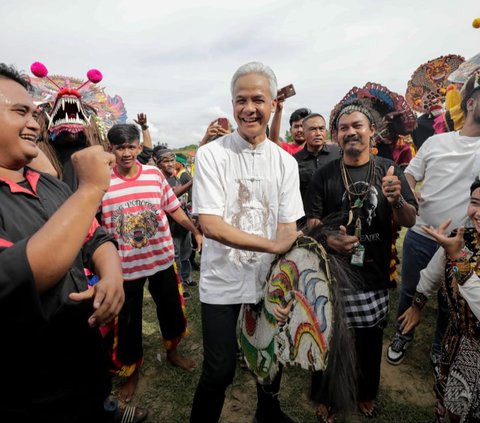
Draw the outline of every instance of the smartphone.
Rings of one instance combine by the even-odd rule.
[[[227,118],[218,118],[217,122],[223,129],[228,130],[228,122]]]
[[[288,98],[293,96],[297,93],[296,92],[292,83],[278,90],[277,97],[278,100],[283,101]]]

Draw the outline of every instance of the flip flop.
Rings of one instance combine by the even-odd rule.
[[[119,404],[118,409],[118,413],[115,419],[115,423],[140,423],[144,421],[148,416],[148,410],[139,407]]]

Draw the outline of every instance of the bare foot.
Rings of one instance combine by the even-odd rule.
[[[361,414],[363,414],[365,417],[370,418],[374,417],[377,413],[377,405],[375,400],[372,400],[368,401],[358,401],[357,404],[359,410]]]
[[[324,404],[318,404],[315,409],[315,413],[319,422],[324,423],[335,423],[336,419],[336,415],[332,412],[331,407],[329,407]]]
[[[143,422],[147,417],[149,413],[147,409],[142,408],[134,406],[131,406],[119,403],[119,412],[117,416],[114,421],[115,423],[119,422],[120,423],[126,422],[137,423]]]
[[[134,395],[138,384],[139,378],[139,369],[136,369],[126,380],[122,385],[118,391],[118,399],[126,403],[130,402]]]
[[[182,368],[183,370],[192,371],[195,369],[196,365],[194,361],[179,354],[176,349],[172,350],[168,350],[167,353],[167,360],[169,364],[173,366]]]

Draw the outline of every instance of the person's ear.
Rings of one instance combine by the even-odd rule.
[[[473,111],[474,107],[475,98],[471,97],[467,100],[466,105],[467,112],[469,112]]]
[[[277,98],[274,98],[272,101],[272,112],[270,113],[274,113],[276,109],[277,103],[278,102]]]

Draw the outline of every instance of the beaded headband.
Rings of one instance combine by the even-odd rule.
[[[370,124],[374,124],[374,120],[372,115],[370,111],[365,107],[361,105],[352,104],[346,106],[339,111],[336,119],[335,124],[336,128],[338,128],[338,124],[341,117],[345,114],[350,114],[354,112],[359,112],[365,115],[368,119],[370,123]]]
[[[175,154],[172,150],[168,149],[162,149],[158,150],[154,153],[156,161],[162,161],[166,159],[170,160],[173,159],[175,160]]]

